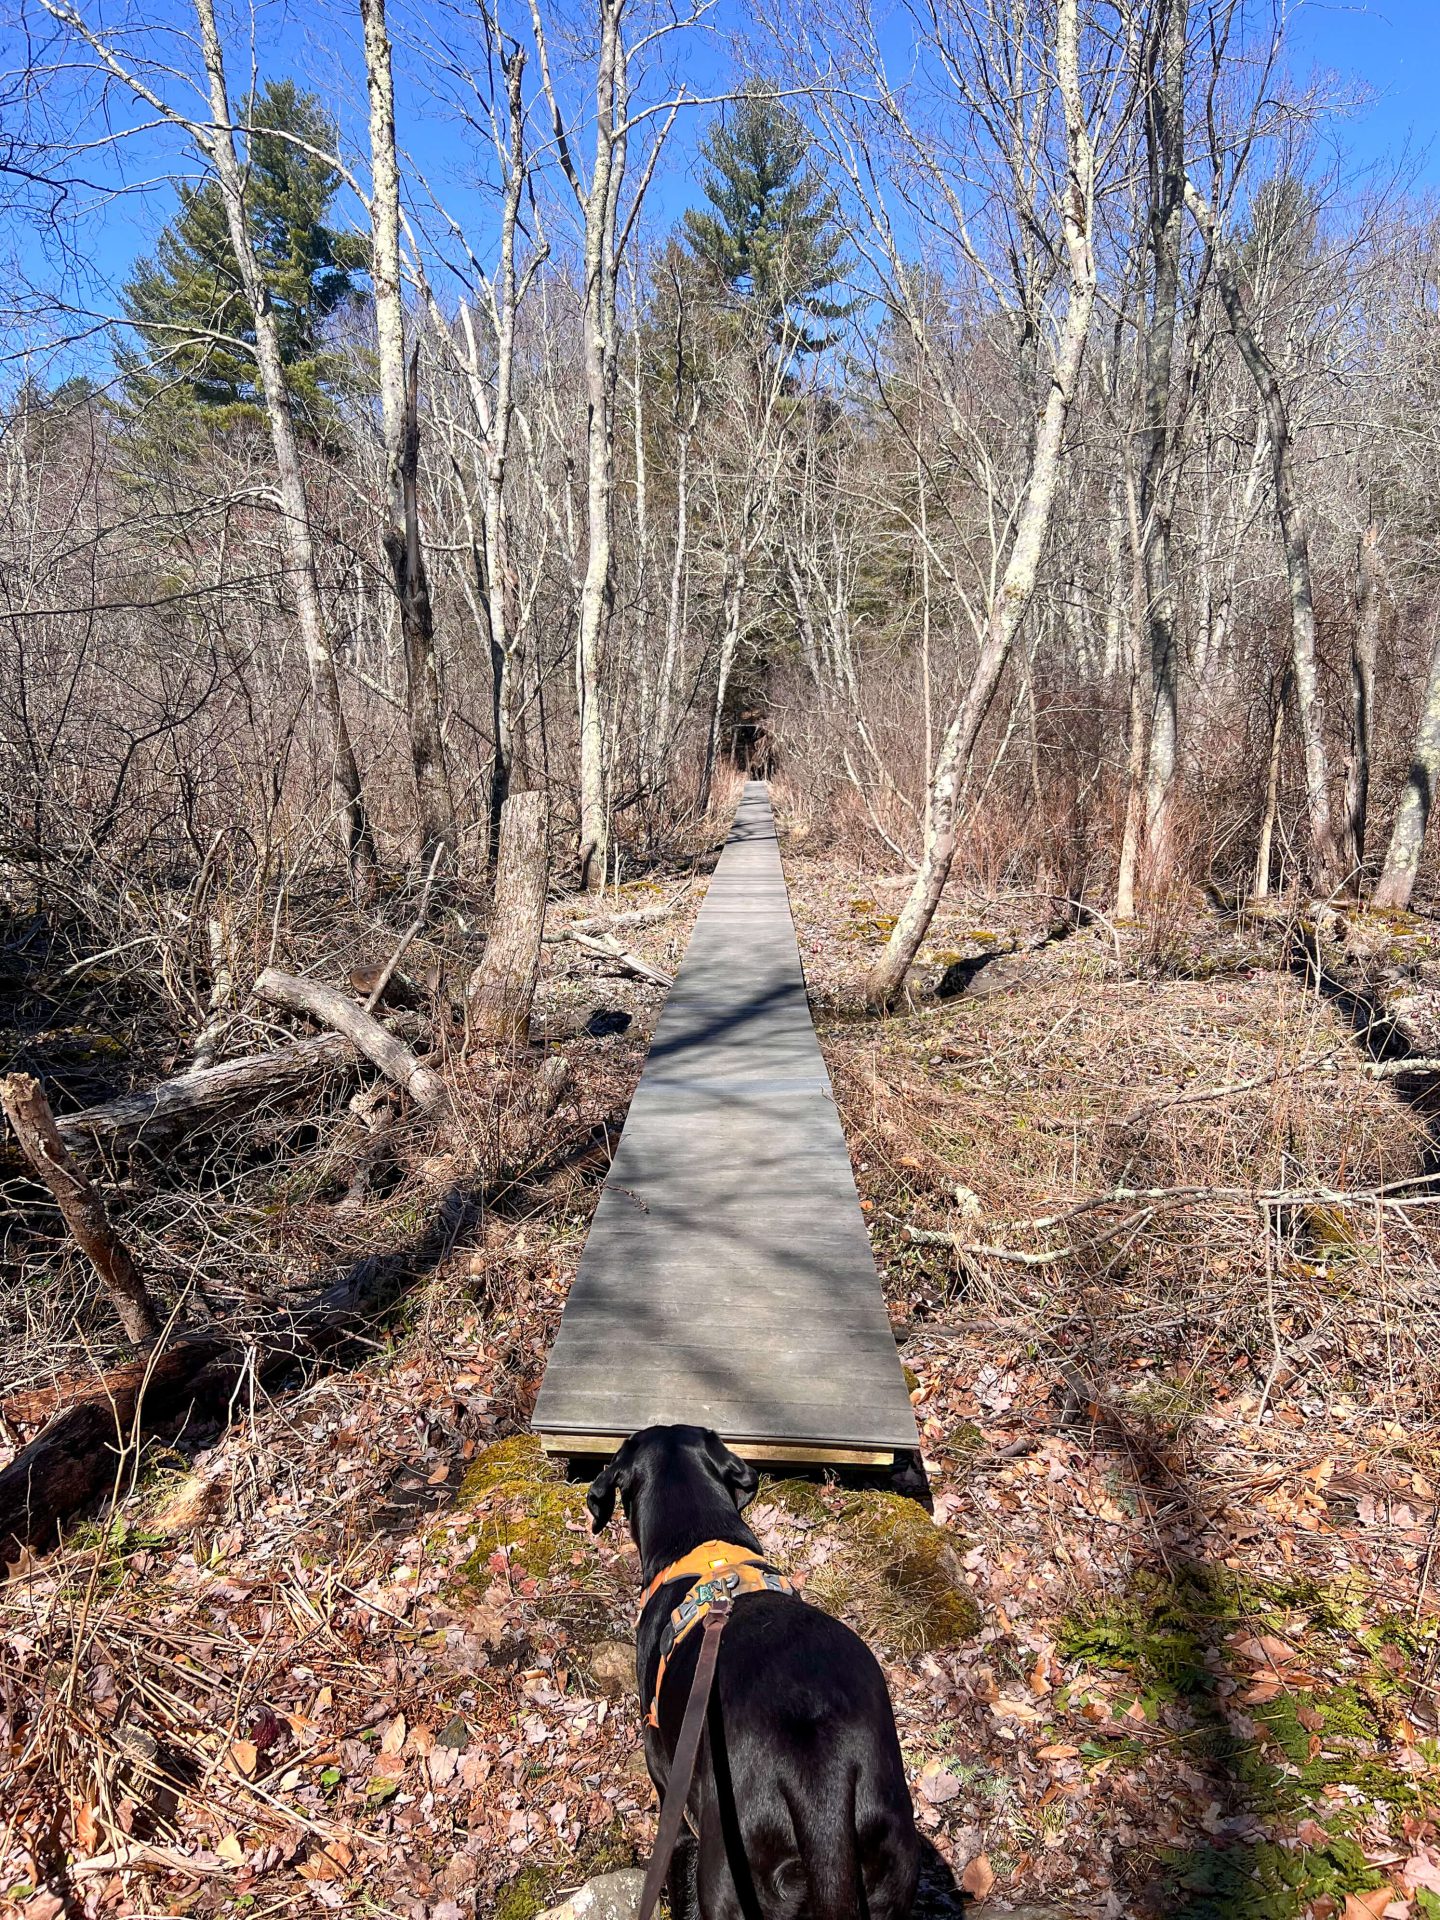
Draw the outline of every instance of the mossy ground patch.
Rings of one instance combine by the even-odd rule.
[[[811,1482],[791,1479],[768,1486],[761,1497],[788,1516],[818,1531],[824,1548],[808,1578],[805,1596],[850,1623],[860,1634],[888,1650],[906,1655],[960,1644],[974,1635],[980,1624],[979,1609],[960,1568],[957,1545],[914,1501],[893,1493],[874,1491],[830,1493]]]

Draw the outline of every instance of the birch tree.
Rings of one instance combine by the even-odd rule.
[[[582,888],[598,891],[605,879],[609,832],[603,677],[614,602],[615,405],[619,371],[618,281],[620,265],[684,91],[668,102],[632,103],[632,60],[651,54],[663,36],[692,24],[701,11],[667,20],[629,46],[625,32],[627,0],[595,0],[597,41],[593,82],[593,143],[588,174],[581,171],[558,90],[540,0],[529,0],[543,91],[550,113],[556,155],[582,220],[582,289],[579,344],[586,403],[586,530],[575,661],[579,743],[579,877]],[[659,119],[633,189],[624,195],[632,132],[644,122]]]
[[[43,0],[48,12],[91,49],[103,70],[166,123],[187,135],[215,175],[244,295],[253,317],[255,355],[275,466],[282,541],[296,617],[314,701],[326,731],[332,806],[342,852],[356,897],[370,899],[378,878],[374,838],[365,805],[359,769],[342,699],[334,639],[324,603],[307,489],[275,308],[256,256],[248,216],[248,171],[237,146],[224,54],[212,0],[195,0],[208,121],[185,115],[167,101],[119,51],[113,40],[60,0]]]
[[[399,614],[404,651],[407,731],[418,806],[421,864],[428,868],[440,846],[455,852],[456,828],[444,745],[432,599],[419,527],[418,480],[419,436],[418,349],[407,380],[401,253],[401,199],[391,46],[384,0],[360,0],[369,106],[371,265],[376,334],[384,474],[383,542]]]
[[[989,600],[968,684],[944,731],[930,781],[920,868],[883,953],[867,977],[866,996],[872,1007],[885,1008],[898,998],[939,904],[954,858],[972,756],[1035,589],[1059,478],[1066,423],[1076,398],[1098,282],[1094,249],[1095,159],[1080,73],[1078,0],[1058,0],[1052,22],[1014,25],[995,8],[987,17],[1003,51],[1000,60],[977,63],[973,86],[985,96],[971,99],[971,124],[978,138],[997,123],[1028,133],[1027,89],[1041,83],[1055,100],[1061,118],[1063,159],[1053,198],[1064,290],[1045,396],[1035,427],[1026,476],[1014,514],[1008,554]],[[1023,170],[1013,185],[1024,201],[1031,201],[1031,176]],[[1031,72],[1031,51],[1050,55],[1050,69]],[[1021,170],[1028,149],[1018,148]]]
[[[1311,516],[1296,479],[1290,413],[1275,365],[1258,332],[1251,294],[1240,264],[1224,236],[1213,206],[1190,180],[1185,181],[1185,200],[1209,248],[1219,293],[1236,346],[1259,395],[1268,434],[1274,504],[1289,588],[1293,693],[1304,759],[1312,880],[1325,893],[1344,881],[1330,804],[1328,755],[1324,736],[1317,656],[1316,625],[1311,559]]]

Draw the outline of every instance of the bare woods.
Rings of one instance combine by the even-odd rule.
[[[161,895],[194,895],[191,997],[233,986],[235,914],[330,868],[361,908],[398,880],[484,878],[511,794],[543,793],[556,878],[591,890],[640,869],[708,799],[722,760],[776,768],[801,815],[858,838],[912,881],[866,991],[877,1006],[901,995],[951,871],[1133,914],[1180,883],[1205,882],[1236,901],[1284,890],[1406,907],[1418,882],[1440,745],[1440,671],[1432,615],[1437,317],[1432,217],[1404,176],[1335,159],[1341,86],[1297,79],[1277,15],[1233,0],[947,0],[883,31],[867,5],[754,13],[748,70],[717,44],[711,19],[628,0],[445,14],[360,0],[324,89],[210,0],[138,32],[103,0],[34,0],[24,51],[5,78],[15,133],[0,178],[18,251],[0,505],[0,847],[16,912],[63,900],[116,919],[117,942],[163,940]],[[112,270],[114,238],[143,204],[151,251]]]

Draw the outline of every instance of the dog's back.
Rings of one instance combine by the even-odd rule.
[[[750,1591],[738,1595],[721,1640],[702,1744],[685,1808],[697,1842],[681,1839],[670,1871],[673,1920],[880,1920],[907,1920],[915,1895],[920,1853],[888,1689],[877,1660],[849,1628],[790,1592]],[[660,1679],[663,1631],[694,1577],[686,1558],[716,1547],[739,1546],[742,1559],[760,1559],[760,1542],[738,1516],[757,1489],[758,1474],[708,1429],[672,1424],[633,1434],[593,1483],[586,1501],[598,1532],[622,1497],[647,1585],[637,1637],[637,1675],[642,1700],[657,1702],[646,1736],[646,1764],[663,1799],[703,1641],[697,1630],[675,1641]]]
[[[870,1649],[843,1624],[793,1596],[755,1596],[737,1608],[725,1637],[707,1731],[710,1765],[702,1774],[695,1812],[700,1838],[696,1891],[703,1920],[902,1920],[913,1903],[919,1859],[912,1809],[885,1679]]]

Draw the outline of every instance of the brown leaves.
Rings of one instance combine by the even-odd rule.
[[[993,1888],[996,1877],[988,1857],[985,1853],[980,1853],[967,1864],[960,1877],[960,1884],[963,1891],[975,1898],[984,1898]]]

